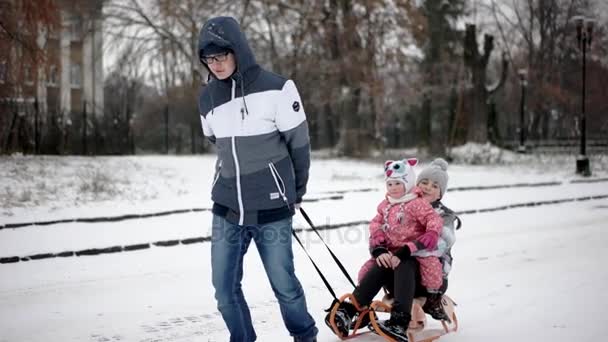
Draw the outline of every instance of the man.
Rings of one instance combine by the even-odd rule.
[[[212,277],[218,308],[230,332],[230,342],[247,342],[257,340],[249,310],[241,288],[243,272],[243,258],[252,239],[256,244],[271,286],[278,301],[285,326],[296,341],[315,342],[318,330],[313,319],[307,310],[303,289],[295,274],[292,247],[292,217],[299,206],[306,191],[310,161],[310,148],[307,122],[298,92],[293,81],[264,70],[257,64],[246,39],[235,19],[228,17],[215,17],[206,22],[199,35],[199,59],[210,72],[210,81],[199,95],[199,110],[204,134],[216,146],[218,157],[212,191],[213,211],[211,260],[212,264]]]

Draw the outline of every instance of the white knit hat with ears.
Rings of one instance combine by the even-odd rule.
[[[411,159],[397,160],[398,161],[390,160],[386,160],[384,169],[385,173],[385,181],[397,181],[402,182],[405,186],[405,192],[408,193],[414,188],[416,176],[414,171],[413,166],[417,165],[418,161],[416,158],[409,158]]]
[[[447,190],[448,180],[448,176],[447,172],[448,164],[445,160],[441,158],[437,158],[430,163],[427,167],[422,170],[418,176],[416,183],[418,185],[423,179],[427,179],[434,182],[437,182],[440,188],[440,195],[442,198]]]

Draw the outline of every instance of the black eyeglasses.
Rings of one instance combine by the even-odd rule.
[[[202,62],[208,65],[210,65],[216,62],[222,62],[226,61],[228,56],[229,52],[225,52],[219,54],[207,56],[202,56],[201,59]]]

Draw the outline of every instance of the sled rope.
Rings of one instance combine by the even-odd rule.
[[[337,300],[337,297],[334,290],[333,289],[326,278],[312,258],[306,249],[297,235],[295,231],[292,230],[292,234],[296,240],[300,245],[307,256],[313,265],[315,269],[321,278],[328,290],[331,294],[334,299]]]
[[[341,262],[331,249],[325,242],[315,227],[307,213],[300,207],[300,212],[312,229],[323,243],[342,272],[352,285],[353,287],[357,287]],[[334,301],[339,301],[334,290],[325,276],[313,259],[307,250],[294,230],[292,230],[292,234],[313,265],[315,269],[321,278],[326,287],[334,299]]]
[[[338,258],[326,243],[321,236],[316,228],[307,214],[303,209],[304,208],[300,208],[300,212],[312,229],[323,243],[342,272],[349,281],[353,287],[357,287],[356,286],[354,282],[343,265]]]

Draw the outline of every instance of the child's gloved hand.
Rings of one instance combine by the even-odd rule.
[[[439,237],[438,233],[434,231],[428,231],[419,238],[418,241],[424,245],[426,249],[435,249],[437,246],[438,241]]]

